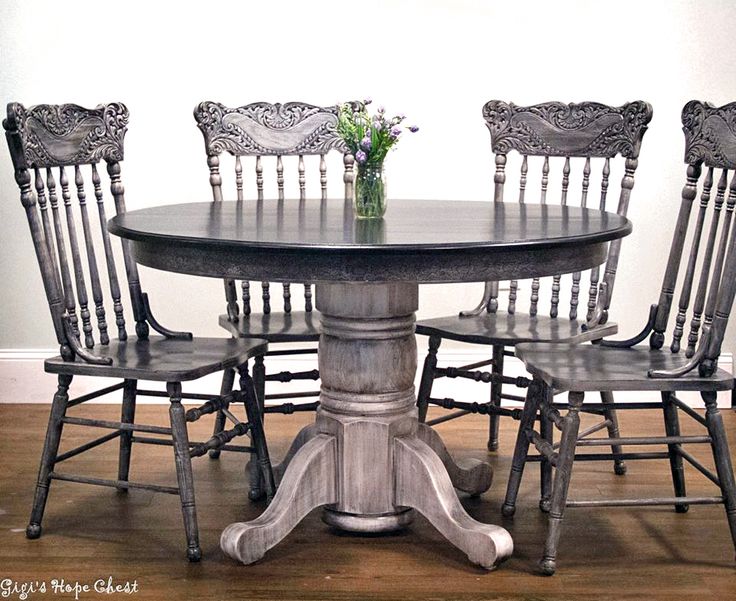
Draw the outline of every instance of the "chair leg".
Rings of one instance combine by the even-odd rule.
[[[540,510],[546,513],[550,512],[550,501],[552,490],[552,478],[553,466],[543,455],[540,465],[540,497],[539,506]],[[554,430],[552,421],[541,412],[539,413],[540,427],[540,436],[551,445],[553,444],[553,434]],[[554,396],[551,388],[545,386],[541,397],[540,404],[543,402],[552,403],[554,399]]]
[[[706,412],[705,416],[717,473],[724,501],[728,523],[734,546],[736,547],[736,484],[726,435],[721,414],[717,406],[717,396],[715,392],[702,392],[701,395],[706,405]]]
[[[259,406],[262,412],[265,405],[265,383],[266,373],[264,357],[263,355],[259,355],[255,359],[252,378],[255,392]]]
[[[682,456],[679,453],[681,446],[680,444],[670,444],[668,448],[669,461],[671,470],[675,495],[678,497],[686,497],[686,487]],[[667,436],[680,436],[680,431],[679,420],[676,406],[671,401],[672,392],[662,392],[661,396],[663,404],[664,419],[665,431]],[[677,513],[682,513],[688,512],[689,504],[678,504],[674,506]]]
[[[121,423],[134,423],[135,417],[137,385],[137,380],[126,379],[124,382],[121,412]],[[118,480],[123,482],[128,480],[131,457],[133,432],[131,431],[122,431],[120,435],[118,475]],[[117,490],[122,493],[128,493],[128,488],[120,488]]]
[[[432,388],[435,377],[435,371],[437,363],[437,353],[442,340],[439,336],[429,336],[428,352],[424,362],[417,398],[418,416],[419,423],[425,423]]]
[[[201,550],[199,544],[193,477],[185,412],[181,402],[182,387],[180,382],[167,382],[167,389],[170,399],[170,406],[169,410],[179,491],[187,542],[187,557],[192,563],[201,560]]]
[[[614,402],[613,393],[609,391],[600,391],[602,403],[611,407],[605,411],[604,416],[606,420],[611,421],[607,429],[609,438],[620,438],[616,411],[614,407]],[[620,459],[614,459],[614,473],[617,475],[626,475],[627,468],[624,460]],[[617,454],[623,453],[621,445],[611,445],[612,453]]]
[[[50,488],[50,475],[53,470],[58,452],[63,426],[63,419],[65,415],[68,398],[68,390],[73,377],[69,375],[58,375],[58,388],[53,398],[39,470],[36,489],[29,523],[26,529],[26,536],[30,539],[35,539],[40,537],[42,530],[41,524]]]
[[[542,382],[535,378],[527,391],[527,398],[522,413],[516,441],[511,470],[509,477],[505,499],[502,508],[502,513],[506,518],[514,515],[516,502],[530,443],[529,433],[533,430],[535,421],[544,387]]]
[[[559,448],[550,508],[548,533],[543,557],[540,563],[540,569],[546,575],[553,575],[556,569],[556,558],[562,523],[573,466],[576,445],[580,422],[579,411],[584,399],[584,392],[569,392],[569,399],[570,410],[563,419],[561,439]]]
[[[244,364],[238,368],[240,388],[243,394],[244,405],[248,421],[251,426],[252,443],[256,450],[257,464],[261,482],[265,491],[267,504],[271,502],[275,493],[275,483],[264,431],[262,425],[261,416],[252,378],[248,373],[248,366]]]
[[[496,451],[498,447],[500,416],[492,411],[489,415],[489,437],[487,447],[488,451]],[[504,347],[497,345],[493,347],[493,355],[492,374],[497,375],[502,375],[504,366]],[[495,407],[500,408],[501,404],[502,383],[494,378],[491,383],[490,404]]]
[[[235,371],[232,369],[228,369],[223,372],[223,377],[220,391],[220,395],[224,397],[232,392],[235,375]],[[226,417],[222,410],[218,410],[216,414],[214,423],[213,436],[215,436],[224,430],[226,422]],[[211,449],[208,454],[211,459],[218,459],[221,453],[221,449]]]

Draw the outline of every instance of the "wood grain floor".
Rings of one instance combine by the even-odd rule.
[[[246,501],[242,455],[226,454],[217,462],[204,457],[194,464],[199,521],[204,559],[200,564],[189,564],[184,557],[185,545],[177,497],[134,490],[124,496],[114,490],[54,481],[40,541],[27,541],[24,535],[48,411],[47,405],[0,405],[0,578],[20,583],[56,579],[91,584],[98,578],[137,582],[138,592],[131,595],[80,594],[79,599],[243,599],[334,600],[338,599],[469,600],[639,600],[644,599],[715,600],[736,598],[736,564],[722,506],[698,506],[681,516],[669,508],[569,509],[555,577],[539,577],[535,568],[545,536],[545,518],[537,509],[538,466],[530,466],[522,488],[516,517],[510,521],[501,519],[500,509],[517,423],[503,420],[499,453],[485,453],[485,420],[474,417],[438,426],[448,446],[458,457],[471,456],[490,460],[496,471],[493,487],[479,499],[463,498],[467,511],[478,520],[503,524],[516,540],[514,556],[490,574],[471,565],[421,517],[405,532],[391,536],[359,537],[336,533],[321,522],[319,512],[314,512],[258,564],[248,567],[237,565],[219,551],[219,534],[226,524],[255,517],[264,507]],[[628,475],[616,478],[607,464],[576,464],[570,498],[672,494],[667,462],[630,462]],[[131,475],[140,480],[175,484],[171,449],[166,447],[135,446]],[[64,470],[111,478],[116,472],[116,443],[111,443],[67,462]],[[273,457],[280,457],[301,425],[310,419],[306,416],[270,416],[267,427]],[[639,412],[622,416],[622,428],[628,437],[662,427],[658,412]],[[166,423],[166,406],[142,406],[137,415],[139,422]],[[93,405],[71,411],[104,419],[117,419],[115,406]],[[711,483],[689,469],[689,493],[715,494]],[[66,448],[89,438],[89,430],[67,428]],[[736,442],[736,414],[725,412],[730,439]],[[211,424],[204,420],[193,427],[194,436],[206,437]],[[706,462],[709,448],[700,446],[692,451]],[[29,599],[65,598],[47,593]],[[685,432],[698,430],[683,423]]]

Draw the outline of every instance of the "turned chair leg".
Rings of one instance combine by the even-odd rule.
[[[506,494],[502,509],[503,516],[510,517],[514,515],[516,502],[530,443],[530,434],[533,430],[535,421],[544,387],[542,382],[535,379],[529,387],[518,430],[511,470],[508,481]]]
[[[725,510],[734,547],[736,547],[736,484],[726,435],[721,414],[717,406],[717,392],[702,392],[701,395],[706,405],[706,413],[705,417],[709,435],[711,439],[711,446],[720,486],[724,500]]]
[[[556,558],[562,523],[573,466],[580,421],[579,412],[584,399],[584,392],[569,392],[569,410],[562,423],[562,430],[551,500],[550,504],[548,534],[542,559],[540,563],[540,569],[546,575],[553,575],[556,569]]]
[[[187,542],[187,557],[192,563],[201,560],[201,552],[199,541],[192,468],[187,429],[185,411],[181,403],[182,386],[180,382],[167,382],[167,389],[170,399],[170,406],[169,410],[180,499]]]
[[[439,336],[429,336],[428,353],[424,361],[420,384],[417,396],[418,417],[419,423],[425,423],[427,412],[435,375],[435,371],[437,363],[437,353],[442,340]]]
[[[135,420],[136,399],[137,387],[137,380],[126,379],[124,382],[121,412],[121,423],[133,424]],[[128,481],[132,447],[133,431],[121,431],[120,437],[118,475],[118,480],[123,482]],[[121,487],[117,490],[122,493],[127,493],[128,487]]]
[[[247,363],[237,368],[240,376],[239,383],[243,395],[243,399],[248,422],[251,427],[252,443],[256,452],[256,464],[266,497],[266,502],[270,503],[275,493],[275,483],[261,418],[261,413],[255,391],[253,380],[249,374]]]
[[[232,392],[235,375],[235,371],[232,369],[228,369],[223,372],[223,377],[221,385],[220,394],[223,398]],[[225,429],[226,417],[222,410],[218,410],[215,417],[213,436],[217,435]],[[221,449],[211,449],[208,454],[211,459],[218,459],[221,453]]]
[[[264,357],[261,355],[255,358],[252,377],[253,386],[257,399],[262,425],[265,421],[265,382],[266,374]],[[257,501],[264,497],[264,484],[257,461],[251,456],[251,461],[249,461],[246,467],[250,484],[250,489],[248,496],[251,501]]]
[[[604,418],[611,423],[607,428],[609,438],[620,438],[616,410],[615,410],[613,393],[609,391],[601,391],[600,393],[603,404],[609,406],[604,413]],[[627,468],[624,460],[620,459],[614,459],[614,473],[617,475],[626,475]],[[612,445],[611,448],[614,455],[622,454],[622,447],[619,445]]]
[[[489,437],[487,447],[488,451],[497,451],[499,443],[499,434],[500,416],[492,411],[489,414]],[[493,346],[493,355],[492,374],[499,376],[503,374],[504,362],[504,347],[499,345]],[[491,383],[490,403],[492,407],[500,408],[501,404],[502,384],[498,379],[494,378]]]
[[[30,520],[26,530],[26,538],[33,539],[40,537],[42,530],[41,524],[50,488],[50,475],[53,470],[58,452],[63,426],[63,419],[65,415],[68,399],[68,390],[72,380],[72,375],[58,375],[58,388],[53,398],[41,460]]]
[[[552,484],[553,466],[543,454],[540,464],[540,497],[539,506],[540,510],[546,513],[550,512],[550,501],[552,489]],[[553,444],[553,438],[554,429],[552,421],[541,412],[539,412],[540,428],[540,435],[549,445]],[[548,404],[553,403],[554,395],[551,388],[545,386],[540,401],[540,406],[544,401]]]
[[[675,496],[680,497],[686,497],[686,490],[685,477],[682,457],[679,452],[681,444],[671,444],[667,446]],[[673,394],[672,392],[662,392],[661,395],[663,406],[665,432],[667,436],[680,436],[680,431],[679,420],[676,406],[672,402],[671,398]],[[688,512],[689,504],[675,504],[675,511],[679,513]]]

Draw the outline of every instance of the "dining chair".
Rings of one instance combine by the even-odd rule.
[[[598,267],[591,269],[586,283],[580,272],[569,274],[568,310],[564,311],[563,275],[504,283],[509,297],[504,311],[501,300],[502,285],[498,282],[486,282],[482,299],[474,309],[448,316],[422,320],[417,323],[416,333],[429,337],[428,353],[424,362],[418,394],[419,420],[434,425],[468,414],[489,415],[488,451],[498,450],[499,416],[519,416],[520,410],[501,408],[502,400],[525,401],[522,395],[504,393],[503,384],[524,388],[528,380],[504,375],[506,357],[513,357],[515,345],[527,341],[582,342],[596,339],[616,331],[616,325],[607,320],[619,260],[621,240],[610,243],[605,269]],[[511,160],[516,159],[518,192],[515,199],[522,204],[530,201],[549,204],[551,178],[558,175],[560,190],[555,196],[561,205],[573,204],[573,193],[579,206],[614,211],[625,216],[629,205],[642,139],[652,116],[652,108],[644,101],[634,101],[617,108],[589,101],[572,105],[553,101],[525,107],[492,99],[484,105],[482,114],[491,136],[491,146],[495,157],[494,202],[504,202],[512,192],[506,182]],[[437,378],[462,378],[490,384],[490,397],[488,402],[468,402],[432,397],[433,384]],[[438,349],[444,339],[491,348],[490,358],[458,367],[438,367]],[[426,422],[429,404],[456,410]],[[612,438],[618,436],[615,412],[608,412],[609,431]],[[622,172],[619,192],[614,196],[611,183],[619,168]],[[540,188],[533,194],[527,188],[533,177],[539,177]],[[625,474],[625,463],[616,460],[615,473]],[[528,305],[520,308],[522,293],[526,287]],[[613,401],[608,393],[603,393],[603,401],[609,404]],[[587,283],[587,301],[580,297]],[[543,312],[543,305],[548,303],[548,313]]]
[[[342,152],[344,193],[346,199],[352,200],[354,159],[336,130],[338,106],[321,107],[301,102],[276,103],[258,102],[235,108],[229,108],[217,102],[203,101],[194,109],[194,117],[204,139],[214,203],[229,198],[241,202],[265,202],[264,163],[272,159],[276,185],[274,202],[285,203],[286,193],[284,158],[293,157],[297,173],[298,193],[295,185],[293,197],[299,199],[298,210],[319,211],[321,202],[327,199],[327,156],[332,150]],[[269,281],[260,282],[260,313],[254,305],[251,282],[241,281],[239,288],[233,279],[225,279],[226,313],[219,317],[219,324],[233,336],[239,338],[262,338],[273,344],[290,344],[287,348],[269,350],[265,356],[292,356],[317,353],[320,317],[313,307],[311,282],[303,283],[303,311],[294,310],[295,299],[292,295],[292,283],[283,281],[281,310],[275,309]],[[319,371],[315,369],[298,372],[284,371],[267,374],[263,354],[255,357],[253,372],[255,388],[262,412],[290,414],[297,411],[314,411],[319,402],[269,404],[265,401],[280,401],[319,396],[319,390],[265,394],[266,382],[290,382],[296,380],[319,380]],[[319,197],[315,200],[309,198],[307,192],[306,164],[312,159],[319,170]],[[223,153],[233,156],[234,187],[223,193],[223,180],[220,170]],[[244,160],[249,157],[253,160],[254,176],[250,179],[244,173]],[[262,496],[263,489],[254,481],[250,496],[255,500]],[[215,434],[222,426],[225,416],[218,414],[215,426]],[[252,196],[246,193],[248,185],[253,190]],[[217,458],[217,451],[213,451],[212,457]]]
[[[168,330],[154,318],[147,294],[143,292],[136,264],[128,243],[123,241],[122,250],[135,334],[129,337],[130,313],[126,310],[116,255],[107,230],[106,186],[99,164],[104,160],[115,214],[126,212],[121,170],[129,113],[123,103],[109,103],[90,110],[73,104],[51,105],[43,104],[28,108],[18,103],[9,103],[3,124],[41,275],[60,354],[45,361],[45,372],[58,375],[58,387],[52,402],[30,520],[25,534],[31,539],[38,538],[51,483],[55,480],[115,487],[122,492],[135,488],[178,495],[181,501],[189,561],[199,561],[200,553],[191,460],[213,449],[255,453],[269,497],[273,495],[273,478],[252,379],[248,372],[247,361],[267,351],[267,343],[261,339],[193,338],[190,333]],[[128,480],[133,443],[173,446],[178,486],[174,487]],[[61,463],[114,439],[120,439],[117,479],[101,479],[58,470]],[[121,421],[100,420],[68,415],[70,408],[122,389]],[[168,396],[170,427],[139,424],[134,420],[137,396]],[[224,412],[234,425],[203,442],[188,440],[187,424],[219,410]],[[107,434],[60,453],[59,448],[65,424],[112,430]],[[224,371],[221,395],[183,394],[181,382]],[[114,378],[122,381],[70,400],[69,389],[75,376]],[[248,422],[240,421],[224,407],[235,402],[244,404]],[[166,382],[166,392],[138,388],[139,380]],[[230,445],[233,438],[251,433],[253,446]],[[207,401],[186,411],[182,402],[186,397]],[[232,390],[237,370],[240,390]],[[161,336],[149,336],[151,328]]]
[[[736,546],[736,488],[726,434],[717,404],[717,391],[733,388],[733,376],[716,366],[736,290],[736,227],[733,223],[736,189],[736,102],[717,108],[700,100],[686,103],[682,113],[687,172],[672,243],[658,302],[650,308],[647,324],[639,334],[625,341],[604,340],[595,345],[527,343],[516,346],[517,354],[534,378],[525,401],[503,508],[504,515],[513,516],[527,452],[531,443],[556,467],[549,516],[549,529],[540,569],[546,574],[554,573],[565,507],[581,507],[673,505],[680,514],[694,504],[724,504],[732,538]],[[605,500],[567,500],[568,490],[577,447],[610,446],[614,441],[616,445],[665,445],[666,451],[620,453],[622,459],[669,459],[675,497]],[[641,410],[658,409],[663,410],[665,436],[651,435],[614,439],[591,437],[592,432],[579,432],[585,392],[659,391],[662,401],[616,403],[617,410]],[[719,496],[687,496],[684,461],[703,474],[721,490]],[[536,412],[541,411],[561,433],[560,442],[552,444],[533,429]],[[710,444],[715,463],[715,473],[684,448],[685,444]],[[679,425],[679,414],[685,414],[707,429],[706,434],[682,436]],[[705,406],[704,416],[677,397],[678,391],[699,391]],[[568,410],[564,416],[551,404],[552,391],[569,391]],[[579,459],[608,460],[608,454],[582,454]],[[675,320],[669,319],[678,288]],[[665,334],[669,325],[672,329],[669,345],[665,347]],[[607,405],[587,405],[588,410],[601,411]],[[649,336],[649,345],[640,344]]]

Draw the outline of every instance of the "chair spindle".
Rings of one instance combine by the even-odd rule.
[[[698,341],[699,333],[702,323],[702,315],[705,303],[708,283],[708,277],[712,261],[716,237],[728,182],[728,169],[723,169],[719,179],[710,227],[702,264],[696,297],[693,308],[693,314],[690,326],[686,355],[689,359],[694,355]]]
[[[713,170],[711,166],[707,172],[701,195],[700,205],[693,234],[690,253],[680,296],[671,345],[670,348],[673,353],[679,352],[681,339],[683,334],[686,317],[689,306],[702,235],[706,214],[710,199],[713,180]]]
[[[91,288],[100,339],[101,344],[109,344],[105,311],[103,303],[103,294],[101,286],[93,237],[89,219],[83,176],[79,165],[75,165],[75,184],[82,222]]]

